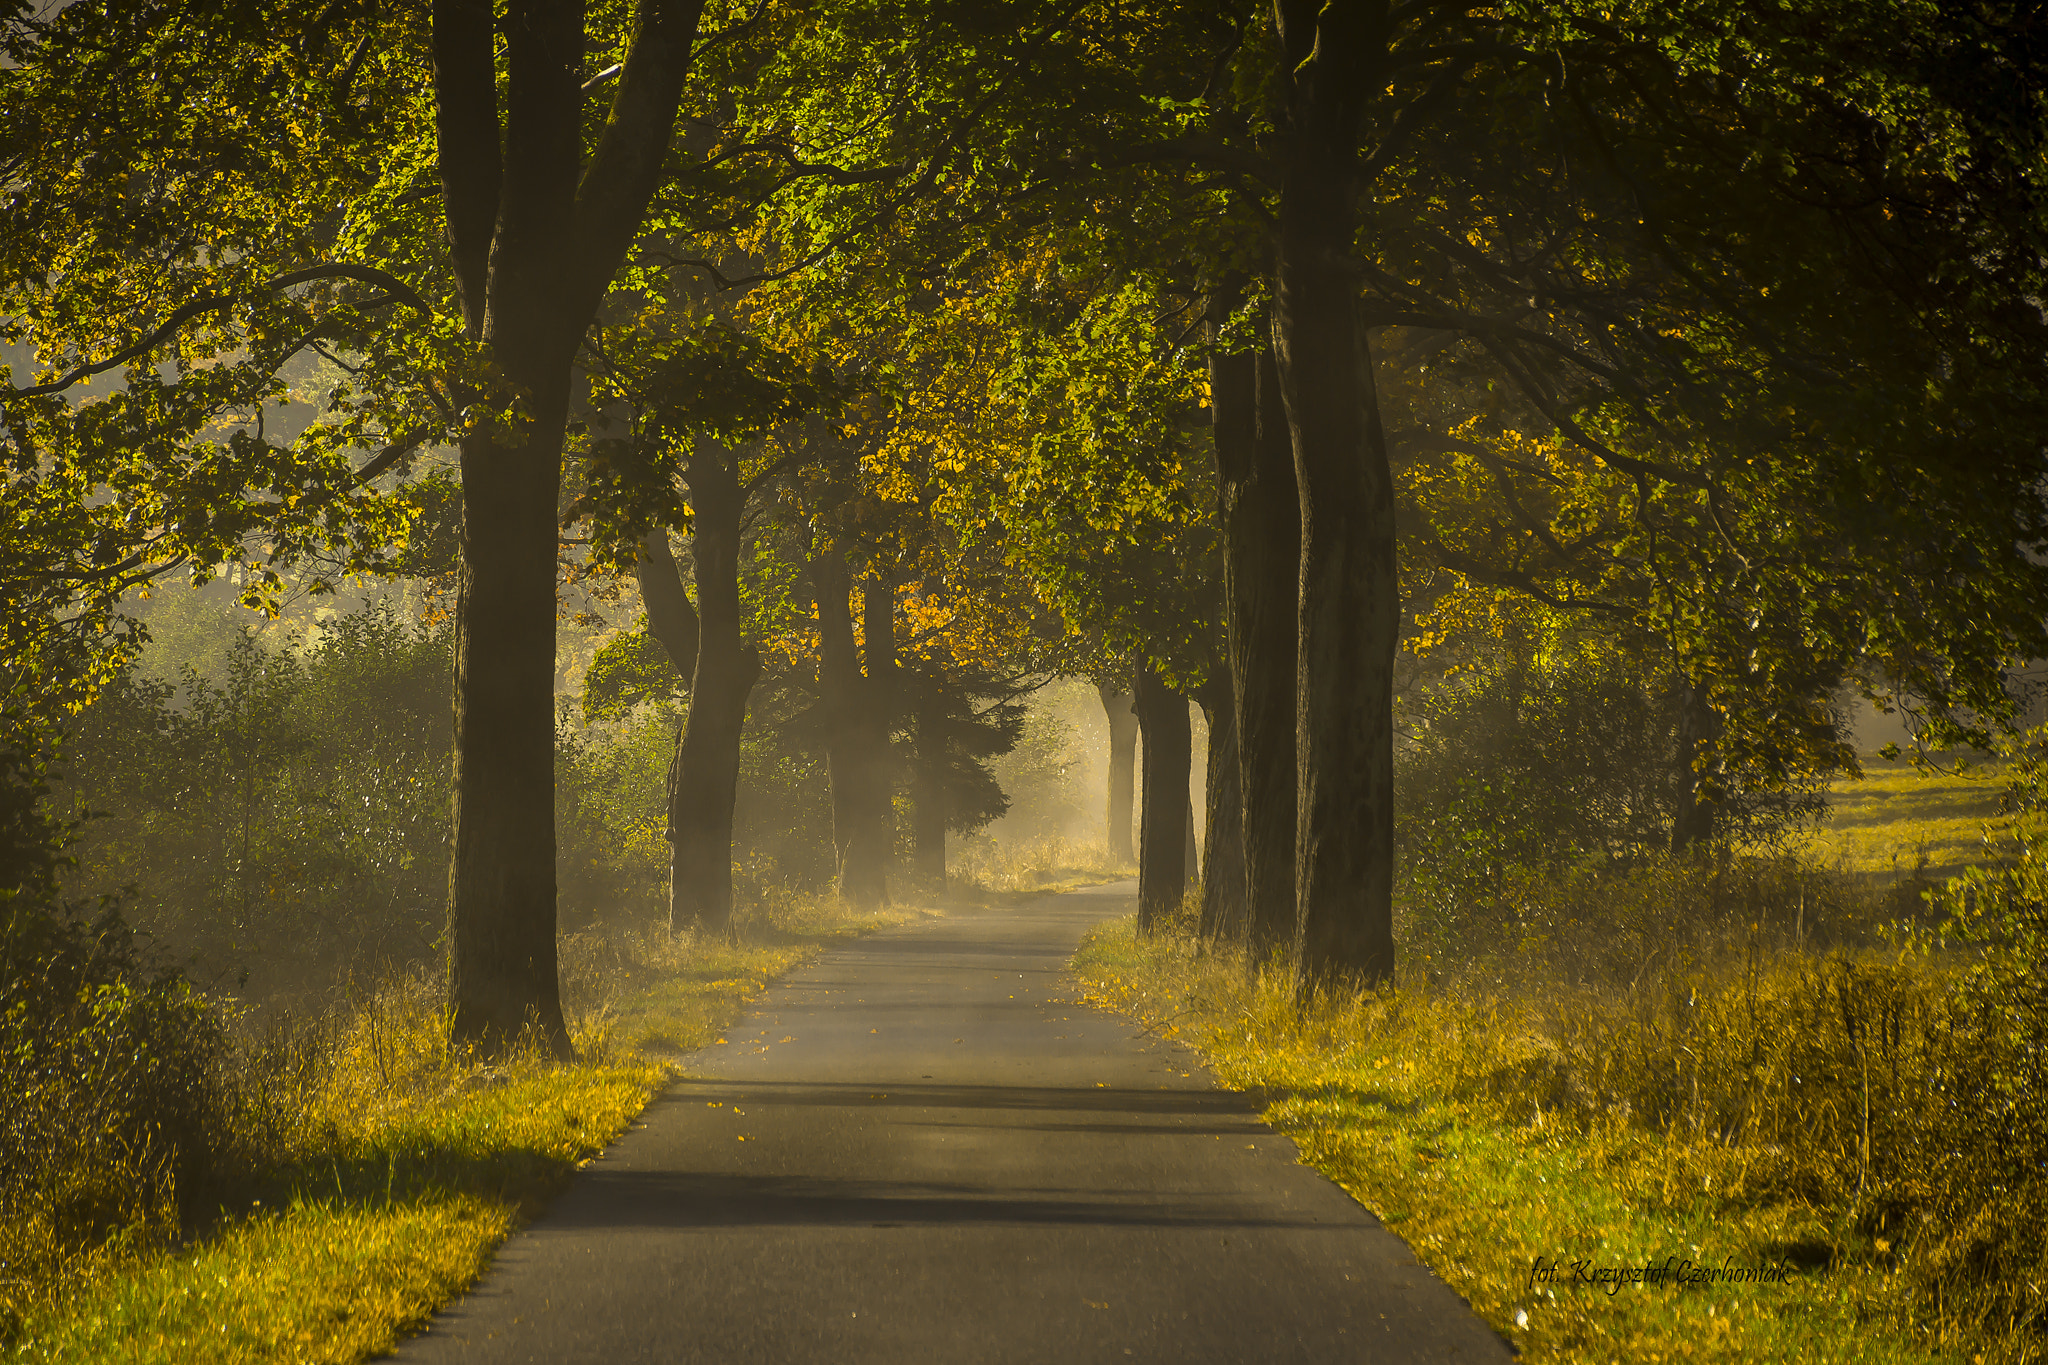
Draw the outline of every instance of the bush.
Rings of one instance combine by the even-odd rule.
[[[644,701],[577,726],[566,704],[559,717],[556,745],[557,869],[560,920],[565,930],[585,930],[599,923],[644,927],[655,920],[665,927],[668,913],[667,775],[681,721],[674,706]]]
[[[232,1122],[220,1069],[229,1052],[223,1015],[174,970],[150,962],[145,942],[108,905],[90,919],[31,894],[0,892],[0,1055],[8,1059],[7,1092],[0,1123],[0,1278],[37,1281],[113,1239],[146,1240],[177,1228],[182,1214],[193,1212]]]
[[[68,744],[69,775],[58,791],[93,813],[75,843],[74,886],[94,893],[128,885],[132,921],[188,958],[199,981],[231,980],[259,968],[258,994],[283,997],[384,960],[425,962],[435,951],[445,906],[452,733],[449,631],[404,619],[395,605],[378,601],[326,624],[311,643],[272,648],[245,634],[235,635],[216,683],[188,662],[174,685],[129,669],[85,715]]]
[[[1402,895],[1413,929],[1437,941],[1506,930],[1472,923],[1497,904],[1496,889],[1521,869],[1546,877],[1575,865],[1620,865],[1656,857],[1670,848],[1673,819],[1687,796],[1690,760],[1681,753],[1676,694],[1624,656],[1571,656],[1468,677],[1409,701],[1410,737],[1397,758],[1397,829]],[[1810,774],[1804,784],[1772,785],[1723,771],[1716,820],[1720,849],[1768,846],[1785,830],[1824,811],[1823,773]]]

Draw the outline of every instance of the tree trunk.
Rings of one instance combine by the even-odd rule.
[[[456,1038],[497,1053],[533,1027],[557,1057],[571,1052],[560,1004],[556,952],[556,851],[554,821],[554,700],[556,502],[569,358],[498,340],[493,349],[506,375],[526,386],[530,416],[525,443],[501,446],[485,428],[473,432],[460,444],[465,490],[455,652],[454,830],[449,927],[449,988]]]
[[[898,697],[898,671],[894,627],[894,589],[890,581],[871,571],[862,584],[862,653],[866,675],[858,716],[861,752],[868,771],[865,778],[866,797],[856,813],[864,822],[843,875],[853,880],[859,905],[876,908],[889,904],[887,880],[895,849],[894,768],[890,739]]]
[[[1375,984],[1392,975],[1393,777],[1392,670],[1399,629],[1393,489],[1367,348],[1358,317],[1355,283],[1345,270],[1356,227],[1352,190],[1363,96],[1384,84],[1372,48],[1384,45],[1385,5],[1317,7],[1302,0],[1282,0],[1279,12],[1289,79],[1286,108],[1290,150],[1280,194],[1274,333],[1276,359],[1293,445],[1300,510],[1297,694],[1296,950],[1302,995],[1335,978]]]
[[[693,687],[702,627],[669,544],[667,528],[655,527],[642,538],[634,570],[646,615],[648,632],[665,652],[686,689]],[[666,776],[664,840],[670,845],[669,921],[671,933],[694,918],[693,903],[687,902],[678,918],[677,888],[687,875],[679,864],[676,846],[678,835],[677,784],[682,765],[687,721],[679,730]]]
[[[918,876],[937,894],[943,895],[946,888],[946,807],[945,802],[946,738],[939,695],[935,687],[929,689],[920,705],[916,721],[916,769],[913,779],[913,834],[915,865]]]
[[[1671,850],[1677,856],[1709,848],[1716,834],[1716,793],[1704,768],[1713,744],[1719,735],[1720,717],[1711,706],[1709,683],[1703,679],[1682,682],[1678,733],[1679,801],[1672,821]]]
[[[861,910],[880,909],[887,900],[886,873],[890,848],[882,841],[894,834],[886,764],[887,716],[879,724],[884,753],[876,755],[877,705],[869,690],[872,679],[863,675],[851,617],[851,585],[841,550],[822,550],[811,564],[820,628],[820,691],[825,710],[827,754],[831,782],[839,897],[850,907]],[[870,668],[881,662],[877,647],[868,650]]]
[[[573,357],[660,181],[700,14],[702,0],[652,0],[643,8],[611,109],[584,172],[584,8],[574,0],[511,0],[501,26],[483,0],[433,0],[431,32],[437,144],[446,236],[467,334],[485,344],[505,387],[457,392],[457,402],[502,405],[509,431],[496,420],[474,423],[460,442],[464,505],[456,629],[453,837],[448,928],[448,984],[454,1040],[501,1052],[531,1026],[558,1057],[571,1054],[557,981],[553,780],[556,524],[562,442]],[[505,118],[499,120],[498,37],[503,36]]]
[[[665,651],[678,675],[688,687],[695,675],[701,626],[669,544],[667,529],[656,527],[642,539],[634,571],[648,622],[648,632]]]
[[[1133,707],[1143,736],[1142,792],[1139,847],[1139,932],[1156,933],[1178,909],[1186,889],[1186,860],[1191,742],[1187,700],[1169,687],[1148,662],[1139,667]]]
[[[707,442],[699,444],[687,470],[693,513],[692,532],[701,624],[689,710],[673,770],[669,819],[672,841],[671,930],[692,924],[719,936],[730,933],[733,895],[731,849],[740,750],[748,697],[759,671],[758,653],[741,636],[738,572],[744,497],[738,482],[737,454]]]
[[[1296,485],[1292,444],[1270,343],[1252,352],[1212,357],[1211,378],[1222,546],[1226,630],[1243,863],[1245,915],[1229,932],[1242,934],[1259,958],[1293,941],[1296,924],[1294,878],[1296,851],[1296,708],[1300,506]]]
[[[1098,691],[1108,722],[1110,734],[1107,801],[1107,842],[1109,858],[1116,864],[1129,865],[1137,860],[1132,841],[1133,807],[1136,747],[1139,725],[1132,706],[1132,695],[1108,684],[1098,684]]]
[[[1242,803],[1232,697],[1227,673],[1220,673],[1199,696],[1209,728],[1203,855],[1201,932],[1205,940],[1242,938],[1245,913],[1245,876]]]

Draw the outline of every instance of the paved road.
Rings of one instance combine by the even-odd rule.
[[[1008,909],[959,913],[835,950],[765,994],[728,1043],[687,1058],[689,1074],[530,1228],[505,1246],[483,1283],[397,1354],[407,1362],[679,1362],[1004,1362],[1503,1361],[1509,1350],[1457,1297],[1342,1191],[1297,1161],[1294,1146],[1261,1123],[1250,1100],[1215,1089],[1185,1050],[1073,1001],[1064,966],[1084,929],[1130,906],[1128,882]]]

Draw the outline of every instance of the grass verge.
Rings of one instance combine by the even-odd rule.
[[[1253,973],[1238,954],[1198,951],[1188,939],[1139,939],[1127,920],[1092,935],[1074,961],[1085,997],[1195,1046],[1225,1086],[1271,1096],[1266,1118],[1298,1144],[1305,1160],[1353,1194],[1531,1361],[1664,1361],[1901,1362],[2035,1358],[2039,1342],[2003,1327],[1965,1295],[1942,1299],[1940,1230],[1919,1215],[1887,1223],[1887,1200],[1910,1200],[1910,1191],[1873,1164],[1871,1154],[1908,1146],[1881,1112],[1873,1140],[1865,1068],[1861,1150],[1854,1150],[1856,1069],[1814,1045],[1840,1000],[1874,998],[1891,978],[1838,957],[1751,965],[1746,981],[1698,978],[1668,1006],[1690,1013],[1685,1033],[1657,1042],[1672,1027],[1647,1000],[1582,997],[1549,1011],[1512,992],[1431,988],[1421,979],[1299,1012],[1280,973]],[[1597,1268],[1653,1267],[1675,1270],[1770,1268],[1768,1282],[1584,1283]],[[1737,1046],[1744,1030],[1789,1040],[1779,1054]],[[1799,1097],[1772,1112],[1742,1099],[1782,1091]],[[1690,1047],[1701,1065],[1690,1073],[1669,1063]],[[1660,1085],[1668,1103],[1663,1115],[1649,1113]]]
[[[744,924],[742,944],[570,938],[563,943],[564,996],[581,1060],[563,1067],[532,1051],[489,1066],[449,1051],[446,1020],[432,982],[416,977],[382,983],[324,1021],[274,1028],[247,1049],[241,1122],[268,1156],[221,1183],[211,1217],[176,1240],[153,1235],[144,1223],[70,1260],[60,1275],[0,1282],[0,1303],[14,1323],[0,1356],[13,1361],[147,1362],[359,1361],[390,1349],[481,1275],[494,1249],[624,1131],[676,1072],[665,1056],[707,1046],[769,982],[829,944],[915,915],[846,918],[824,903],[796,902]]]
[[[2014,855],[2009,840],[2014,821],[1999,808],[2011,780],[2006,763],[1982,760],[1962,767],[1920,769],[1909,761],[1864,754],[1862,777],[1834,782],[1828,794],[1828,811],[1816,828],[1792,841],[1802,854],[1824,866],[1872,877],[1914,876],[1932,881],[1955,875],[1968,865],[2009,860]]]

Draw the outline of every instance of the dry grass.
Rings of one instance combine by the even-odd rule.
[[[1048,836],[1016,843],[975,842],[951,859],[947,873],[954,895],[1037,893],[1100,884],[1136,875],[1134,867],[1111,857],[1106,842],[1077,843],[1060,836]]]

